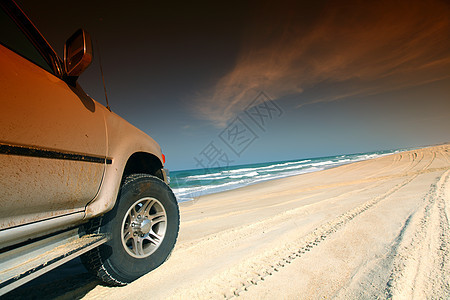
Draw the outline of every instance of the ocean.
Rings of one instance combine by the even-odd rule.
[[[234,189],[260,182],[275,179],[323,170],[341,165],[379,157],[408,150],[410,149],[398,149],[394,150],[388,150],[351,154],[293,160],[250,164],[207,169],[196,169],[170,172],[170,185],[177,198],[178,202],[183,202],[192,200],[196,197],[202,196],[208,194]]]

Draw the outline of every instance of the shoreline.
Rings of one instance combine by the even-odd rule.
[[[325,166],[320,170],[311,170],[305,169],[304,172],[300,172],[296,174],[286,175],[282,175],[277,177],[257,180],[253,182],[245,183],[239,186],[229,189],[214,191],[209,193],[207,192],[199,196],[195,196],[183,197],[185,195],[176,198],[185,199],[183,200],[178,200],[179,205],[180,204],[193,201],[197,201],[199,198],[214,194],[220,193],[243,188],[247,186],[253,186],[253,185],[272,181],[276,180],[298,176],[311,173],[318,172],[350,164],[373,159],[386,156],[391,155],[402,152],[413,151],[414,149],[403,150],[401,149],[397,149],[393,150],[381,150],[377,152],[389,151],[393,151],[392,153],[378,154],[378,157],[361,159],[347,162],[338,162],[329,166]],[[359,153],[331,156],[311,158],[307,158],[298,160],[300,162],[306,160],[310,161],[316,159],[327,159],[344,156],[357,155],[368,155],[368,153],[375,153],[373,152],[367,152],[365,153]],[[253,168],[250,166],[255,165],[264,164],[295,163],[297,160],[291,160],[289,161],[282,161],[262,163],[252,164],[248,164],[233,166],[231,167]],[[186,170],[183,172],[194,171],[198,171],[196,170]],[[213,173],[221,172],[221,170],[217,170],[218,171]],[[189,186],[184,188],[190,188]],[[177,190],[176,186],[174,189]],[[193,187],[197,185],[193,185]]]
[[[257,182],[253,182],[246,185],[227,190],[215,192],[198,196],[193,198],[189,200],[178,202],[180,206],[187,204],[192,201],[198,201],[202,198],[218,194],[225,193],[233,191],[245,189],[247,187],[252,187],[256,185],[262,185],[274,181],[281,181],[284,179],[292,178],[300,176],[307,174],[317,173],[340,167],[358,163],[377,159],[388,156],[395,155],[399,153],[403,153],[418,150],[414,149],[412,150],[403,150],[405,151],[395,150],[400,152],[393,153],[380,155],[380,156],[375,158],[371,158],[350,162],[343,163],[335,166],[326,167],[325,169],[307,172],[299,174],[288,175],[284,177],[262,180]],[[431,146],[424,148],[417,148],[419,149],[423,149],[435,147],[436,146]]]

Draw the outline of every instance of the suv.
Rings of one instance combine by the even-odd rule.
[[[84,266],[109,285],[125,285],[162,264],[168,257],[175,245],[179,228],[179,211],[176,199],[169,186],[164,165],[165,159],[158,144],[150,137],[89,97],[77,83],[77,78],[88,66],[92,60],[92,47],[89,35],[81,29],[68,39],[64,48],[64,60],[59,57],[16,3],[11,0],[0,0],[0,221],[0,296],[28,281],[80,255]]]

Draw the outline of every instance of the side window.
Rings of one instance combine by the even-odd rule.
[[[0,7],[0,43],[36,64],[43,68],[51,73],[53,73],[52,69],[44,58],[34,46],[31,42],[15,23]]]

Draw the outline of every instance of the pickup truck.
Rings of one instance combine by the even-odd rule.
[[[85,267],[108,285],[117,286],[125,285],[161,265],[169,256],[177,239],[179,227],[179,211],[177,201],[168,184],[167,172],[164,168],[165,158],[159,146],[152,138],[89,97],[77,83],[77,79],[93,60],[92,44],[88,33],[82,29],[75,32],[64,45],[64,59],[60,58],[19,6],[13,0],[0,0],[0,233],[0,296],[79,255]]]

